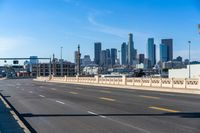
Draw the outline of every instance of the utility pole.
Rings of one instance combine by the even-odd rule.
[[[191,57],[190,52],[191,54],[190,49],[191,45],[191,41],[188,41],[189,47],[189,78],[191,78],[191,66],[190,68]]]
[[[61,72],[61,77],[63,77],[63,65],[62,52],[63,47],[61,45],[61,55],[60,59],[61,57],[60,61],[60,65],[61,67],[60,66]]]

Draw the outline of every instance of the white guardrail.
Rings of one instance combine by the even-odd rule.
[[[200,78],[193,79],[181,78],[141,78],[128,78],[124,76],[121,78],[117,77],[109,78],[105,78],[97,76],[93,77],[65,77],[55,77],[51,76],[49,77],[37,77],[38,80],[45,81],[56,81],[61,82],[78,83],[82,83],[97,84],[114,85],[129,86],[133,86],[150,87],[169,88],[181,88],[196,89],[200,89]]]

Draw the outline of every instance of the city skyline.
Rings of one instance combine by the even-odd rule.
[[[200,36],[198,33],[198,24],[200,21],[199,12],[200,14],[199,3],[195,0],[187,0],[183,1],[177,0],[173,0],[159,2],[156,0],[146,1],[148,0],[142,0],[142,2],[136,0],[132,1],[128,0],[125,2],[121,0],[117,1],[111,1],[107,2],[103,1],[94,2],[89,0],[84,1],[82,0],[45,0],[41,1],[37,0],[22,0],[19,2],[15,0],[10,1],[0,0],[0,20],[1,18],[0,26],[1,30],[0,35],[0,57],[27,57],[34,55],[41,57],[49,57],[55,54],[58,59],[60,56],[60,47],[63,46],[63,58],[73,62],[74,58],[74,52],[76,49],[78,44],[80,44],[82,55],[90,55],[92,60],[94,59],[93,48],[94,50],[94,42],[101,42],[103,47],[101,49],[114,48],[120,49],[122,42],[128,42],[127,34],[133,33],[134,47],[138,50],[138,54],[142,53],[146,55],[146,49],[147,39],[153,37],[156,45],[156,49],[159,49],[161,39],[170,38],[174,39],[174,58],[180,55],[184,58],[188,58],[188,40],[191,41],[192,60],[200,60],[200,58],[193,55],[200,55],[198,43],[200,42]],[[159,58],[159,50],[157,50],[157,61]]]

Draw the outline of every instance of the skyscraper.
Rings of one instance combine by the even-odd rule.
[[[167,61],[172,61],[173,59],[173,39],[162,39],[161,42],[161,44],[163,44],[167,46]]]
[[[163,62],[167,62],[168,60],[168,49],[167,45],[163,44],[160,44],[160,61]]]
[[[106,65],[107,61],[106,63],[107,59],[107,51],[106,50],[102,50],[101,52],[100,65],[102,66],[106,66]]]
[[[111,64],[112,66],[116,64],[117,56],[117,49],[113,48],[111,48]]]
[[[100,61],[101,51],[101,42],[98,42],[94,43],[94,62],[98,65],[100,65]]]
[[[111,54],[110,49],[106,49],[106,55],[107,53],[106,58],[107,58],[106,65],[111,65]]]
[[[128,47],[128,64],[131,65],[133,64],[133,59],[134,51],[134,47],[133,36],[130,32],[129,36]]]
[[[149,66],[153,67],[156,63],[156,45],[154,43],[154,38],[148,38],[147,47],[147,55],[151,65]]]
[[[121,59],[122,65],[127,65],[127,44],[124,42],[121,46]]]
[[[145,55],[144,54],[140,54],[138,55],[139,59],[138,57],[139,61],[139,65],[141,63],[144,63],[145,59]]]

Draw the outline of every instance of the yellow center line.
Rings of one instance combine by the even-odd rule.
[[[181,112],[179,111],[170,109],[158,107],[156,107],[152,106],[148,108],[158,110],[169,112],[174,113]]]
[[[112,101],[116,101],[117,100],[109,98],[103,97],[98,98],[102,100]]]
[[[152,99],[160,99],[160,97],[149,96],[141,95],[139,97]]]
[[[77,95],[79,93],[75,92],[68,92],[71,94]]]
[[[102,90],[99,92],[106,93],[111,93],[111,91]]]

